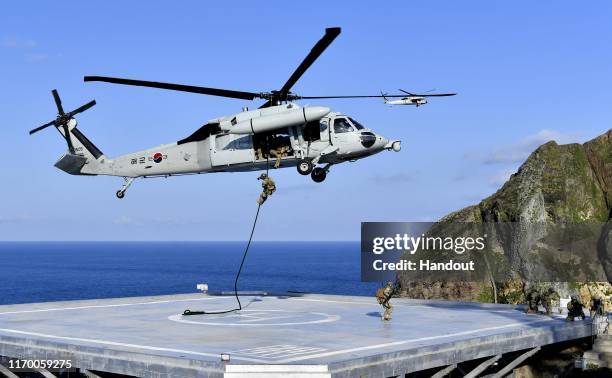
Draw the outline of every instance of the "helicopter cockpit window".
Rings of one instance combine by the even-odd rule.
[[[334,132],[337,133],[345,133],[354,131],[354,129],[350,124],[346,118],[336,118],[334,121]]]
[[[349,119],[353,125],[354,125],[357,130],[361,130],[366,128],[361,124],[352,118],[349,117]]]

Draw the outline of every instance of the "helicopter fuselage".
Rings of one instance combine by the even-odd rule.
[[[419,106],[424,105],[428,103],[428,101],[425,97],[421,96],[409,96],[396,100],[385,100],[385,104],[392,105],[414,105],[418,107]]]
[[[216,172],[234,172],[264,170],[268,167],[295,167],[302,159],[318,164],[332,165],[363,158],[385,150],[400,151],[400,140],[391,141],[363,126],[351,118],[324,107],[299,107],[295,102],[261,109],[243,112],[230,116],[211,120],[190,136],[182,140],[110,159],[106,159],[100,164],[85,164],[79,173],[128,177],[133,178]],[[245,128],[245,124],[252,128],[249,134]]]

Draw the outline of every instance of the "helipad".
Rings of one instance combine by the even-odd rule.
[[[48,359],[70,359],[78,368],[139,376],[238,376],[247,373],[311,376],[392,376],[512,352],[591,335],[590,322],[566,322],[561,315],[552,318],[540,315],[527,315],[513,306],[396,299],[392,322],[380,321],[380,307],[373,298],[323,295],[243,297],[244,309],[240,312],[217,315],[182,316],[184,309],[214,311],[232,308],[236,299],[230,296],[178,295],[171,296],[63,302],[0,306],[0,356]],[[230,362],[221,361],[221,354],[229,354]]]

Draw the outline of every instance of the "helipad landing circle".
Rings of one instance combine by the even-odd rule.
[[[339,320],[340,316],[317,312],[304,312],[280,310],[243,310],[232,313],[216,315],[212,314],[208,315],[202,315],[184,316],[181,314],[172,315],[167,318],[171,321],[188,324],[208,325],[213,326],[280,326],[299,325],[316,324],[332,322]]]

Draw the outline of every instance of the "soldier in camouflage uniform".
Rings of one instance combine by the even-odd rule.
[[[393,310],[390,300],[394,293],[395,292],[395,288],[392,282],[388,282],[384,288],[379,288],[376,293],[378,303],[382,305],[385,310],[381,320],[387,321],[391,319],[391,314]]]
[[[577,296],[573,295],[570,301],[567,305],[568,313],[566,320],[570,321],[574,321],[574,319],[578,317],[584,320],[585,316],[583,310],[583,304],[578,300]]]
[[[526,294],[527,306],[526,313],[538,313],[539,309],[538,310],[538,306],[540,302],[540,291],[533,287],[528,290]]]
[[[551,287],[547,289],[543,288],[532,287],[526,294],[527,303],[528,307],[527,308],[526,313],[538,313],[540,303],[544,308],[547,315],[551,315],[554,304],[559,302],[560,297],[558,293]]]
[[[601,298],[597,295],[592,298],[590,305],[590,317],[592,318],[597,315],[601,316],[605,315],[603,303]]]
[[[261,205],[265,202],[267,198],[275,192],[276,188],[275,183],[270,176],[269,177],[266,173],[262,173],[258,178],[258,180],[262,180],[262,192],[259,197],[257,201],[258,204]]]
[[[275,160],[274,168],[279,168],[280,166],[282,157],[286,157],[287,156],[289,151],[289,147],[287,146],[281,146],[273,150],[272,148],[270,151],[270,155],[274,157],[276,157],[276,162]]]
[[[541,297],[541,302],[544,308],[545,308],[546,314],[550,316],[552,313],[552,309],[554,305],[559,303],[560,297],[558,293],[551,287],[550,287],[542,293],[540,299]]]

